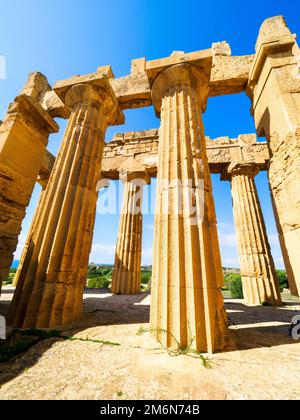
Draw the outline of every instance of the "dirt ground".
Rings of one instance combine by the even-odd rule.
[[[200,359],[190,355],[172,357],[157,344],[149,333],[137,336],[138,329],[148,327],[150,295],[146,294],[131,296],[114,296],[103,291],[92,290],[85,293],[84,300],[84,314],[79,322],[64,332],[82,339],[104,340],[121,344],[116,346],[85,341],[74,341],[51,338],[40,342],[14,361],[0,365],[0,399],[199,399],[300,399],[300,341],[293,340],[288,334],[288,327],[293,316],[300,313],[300,305],[296,302],[289,302],[281,308],[261,307],[252,308],[245,306],[241,300],[225,300],[230,323],[231,347],[225,352],[209,356],[210,368],[204,367]],[[0,313],[5,314],[12,295],[12,288],[5,287],[0,298]]]

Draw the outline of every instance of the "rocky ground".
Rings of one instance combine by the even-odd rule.
[[[233,300],[226,300],[226,307],[230,321],[231,346],[226,352],[209,356],[210,368],[204,367],[202,361],[193,355],[183,355],[172,357],[157,345],[148,332],[137,336],[140,327],[148,328],[150,295],[144,294],[133,296],[115,296],[102,291],[86,291],[84,298],[84,314],[78,323],[64,332],[65,335],[81,338],[87,341],[52,338],[41,341],[15,360],[4,364],[0,365],[0,399],[182,399],[300,399],[300,342],[292,339],[288,334],[288,327],[293,316],[299,313],[300,307],[297,302],[289,301],[283,308],[250,308],[243,305],[243,301]],[[12,288],[4,288],[0,301],[0,313],[5,314],[12,295]],[[106,340],[106,344],[91,341],[93,340]]]

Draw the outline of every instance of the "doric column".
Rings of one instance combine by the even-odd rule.
[[[233,162],[229,166],[223,173],[222,180],[230,180],[233,205],[234,220],[236,229],[238,250],[240,261],[244,298],[247,305],[259,305],[266,303],[273,305],[281,305],[281,299],[278,280],[267,235],[265,224],[256,187],[254,177],[259,173],[259,169],[254,163],[245,163]]]
[[[81,312],[83,292],[86,282],[89,256],[92,240],[97,198],[97,183],[100,177],[102,155],[105,131],[108,124],[123,121],[116,99],[105,75],[100,74],[85,77],[73,78],[57,84],[56,90],[71,110],[71,116],[48,184],[39,207],[37,221],[32,233],[31,244],[24,259],[23,268],[19,274],[18,283],[9,314],[9,323],[14,326],[25,328],[33,327],[44,328],[53,328],[62,326],[75,320]]]
[[[141,292],[141,265],[142,243],[142,202],[144,185],[150,181],[144,166],[139,164],[133,159],[129,159],[126,163],[126,169],[122,166],[120,174],[120,178],[124,184],[123,196],[118,237],[116,248],[115,261],[113,274],[111,292],[117,294],[135,294]]]
[[[35,185],[45,155],[49,134],[58,131],[59,127],[48,112],[38,103],[38,98],[45,90],[50,89],[46,78],[39,73],[30,76],[24,90],[9,107],[6,117],[0,128],[0,290],[2,282],[7,276],[11,265],[21,229],[21,225]],[[29,83],[32,88],[28,90]]]
[[[250,76],[247,90],[252,102],[252,111],[257,129],[258,135],[267,137],[270,153],[269,180],[273,204],[282,251],[290,286],[293,293],[299,295],[300,291],[300,186],[299,179],[300,157],[300,52],[294,36],[287,27],[283,17],[279,16],[265,20],[261,28],[256,46],[256,58]]]
[[[219,252],[214,250],[218,246],[215,214],[202,119],[202,112],[205,108],[208,94],[209,76],[205,70],[190,64],[181,64],[164,69],[156,78],[152,87],[152,98],[158,115],[162,115],[159,142],[159,153],[154,240],[151,313],[151,327],[155,332],[157,339],[165,346],[187,348],[205,352],[211,352],[224,349],[227,338],[227,321],[222,294],[219,287],[222,283],[222,273]]]

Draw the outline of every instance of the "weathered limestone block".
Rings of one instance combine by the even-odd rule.
[[[52,89],[47,79],[42,73],[38,72],[33,72],[29,74],[27,81],[22,91],[21,90],[21,94],[26,95],[31,97],[33,101],[35,101],[41,104],[46,93],[52,90]]]
[[[28,205],[45,155],[49,134],[57,132],[59,127],[49,114],[38,102],[39,97],[49,85],[44,75],[34,73],[30,75],[22,94],[16,98],[9,107],[8,112],[3,123],[0,127],[0,288],[2,281],[6,278],[13,259],[13,254],[16,248],[22,222]]]
[[[131,65],[131,74],[134,74],[141,73],[145,72],[146,68],[146,60],[144,57],[142,58],[132,60]]]
[[[53,118],[59,118],[68,119],[70,116],[70,111],[57,95],[53,90],[46,92],[42,99],[42,103],[41,101],[42,106],[46,109]]]
[[[121,213],[115,259],[111,290],[115,294],[135,294],[140,292],[141,288],[141,264],[142,242],[142,208],[143,188],[150,180],[144,167],[132,158],[129,158],[120,168],[120,179],[124,184],[124,188]]]
[[[225,42],[213,43],[212,50],[198,51],[187,53],[180,51],[175,51],[168,57],[156,60],[148,61],[144,58],[132,60],[131,75],[109,80],[119,102],[121,109],[139,108],[152,105],[151,91],[150,87],[151,83],[160,70],[168,66],[176,65],[182,63],[188,63],[196,65],[204,59],[213,57],[213,63],[210,81],[210,89],[209,96],[217,96],[227,94],[239,93],[245,90],[248,80],[250,71],[255,57],[254,55],[240,56],[231,56],[231,52],[229,44]]]
[[[108,124],[123,123],[123,117],[118,107],[117,101],[111,89],[105,74],[97,74],[72,78],[58,83],[54,88],[59,97],[63,100],[71,111],[71,115],[47,188],[43,194],[36,218],[37,222],[32,228],[29,250],[22,258],[23,269],[19,272],[17,288],[9,311],[9,323],[14,326],[24,328],[34,327],[43,328],[53,328],[60,327],[75,320],[81,312],[83,291],[86,281],[88,261],[92,240],[97,198],[97,184],[100,178],[101,164],[105,131]]]
[[[44,158],[43,159],[39,174],[37,181],[42,187],[46,186],[50,177],[51,172],[54,166],[55,161],[55,157],[47,150],[45,150]]]
[[[37,72],[30,73],[26,84],[21,93],[31,97],[35,101],[39,103],[53,118],[57,117],[66,119],[70,117],[70,112],[66,106],[52,89],[46,77],[41,73]]]
[[[216,57],[221,56],[227,56],[225,57],[231,56],[231,48],[229,44],[225,41],[223,41],[221,42],[213,43],[212,45],[213,61],[214,61]]]
[[[238,249],[240,259],[241,273],[243,286],[244,300],[247,305],[260,305],[264,303],[272,305],[281,305],[281,299],[278,280],[267,235],[265,224],[256,187],[254,177],[259,173],[259,168],[252,162],[232,162],[222,175],[222,180],[230,180],[233,205],[234,220],[236,229]]]
[[[152,105],[151,96],[149,82],[147,76],[145,72],[132,72],[129,76],[125,76],[117,79],[111,79],[110,82],[118,100],[121,109],[131,109],[144,107]]]
[[[254,55],[240,56],[232,56],[219,54],[214,57],[212,70],[210,84],[210,91],[209,96],[211,97],[239,93],[244,91],[247,85],[249,75],[254,59]]]
[[[203,58],[203,68],[188,64],[181,64],[163,69],[158,65],[161,72],[156,78],[152,87],[152,98],[157,114],[161,114],[161,121],[159,145],[158,181],[155,221],[151,313],[151,326],[158,340],[166,347],[185,348],[189,347],[197,351],[211,352],[223,349],[227,340],[227,322],[220,287],[223,281],[216,227],[216,222],[206,150],[206,145],[201,115],[205,108],[208,95],[210,66],[208,60]],[[151,68],[151,77],[155,69]]]
[[[156,177],[157,173],[158,155],[158,147],[159,133],[157,129],[143,131],[123,133],[116,134],[113,139],[105,145],[102,164],[102,171],[103,177],[111,179],[118,179],[119,175],[119,167],[130,157],[132,157],[141,164],[145,166],[150,176]],[[213,139],[206,137],[206,147],[210,172],[213,173],[220,173],[233,161],[245,159],[246,160],[252,160],[262,170],[267,170],[270,155],[268,147],[266,142],[257,142],[257,138],[255,134],[244,134],[235,139],[224,137]]]
[[[257,129],[258,135],[266,136],[269,144],[270,154],[269,180],[273,204],[282,251],[292,293],[300,295],[300,185],[299,181],[300,159],[300,75],[299,66],[300,52],[294,36],[287,27],[283,17],[279,16],[266,20],[261,27],[256,47],[256,57],[250,74],[247,92],[252,100],[252,111]]]

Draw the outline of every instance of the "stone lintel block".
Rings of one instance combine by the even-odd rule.
[[[257,143],[257,135],[255,134],[243,134],[238,136],[238,143],[242,145],[247,144],[252,145]]]
[[[104,148],[102,167],[103,172],[107,178],[118,179],[119,175],[118,171],[120,167],[128,158],[132,158],[145,166],[150,176],[155,177],[157,169],[158,145],[159,130],[156,129],[142,131],[123,133],[119,133],[114,136],[112,141],[108,142]],[[233,161],[242,159],[254,161],[260,170],[266,170],[270,159],[270,153],[266,142],[257,142],[257,138],[255,134],[244,134],[235,139],[231,139],[227,136],[211,139],[206,136],[206,145],[208,156],[209,166],[211,173],[222,173],[223,169]]]
[[[132,109],[144,107],[153,105],[152,104],[150,86],[148,78],[146,72],[141,72],[137,73],[132,73],[131,75],[122,77],[117,79],[110,79],[110,83],[118,99],[119,103],[121,109]]]
[[[122,112],[119,107],[118,101],[113,90],[109,81],[111,74],[110,70],[107,65],[102,72],[93,73],[81,76],[80,75],[71,77],[71,78],[56,82],[53,89],[62,101],[65,102],[65,97],[67,93],[70,88],[76,85],[83,84],[87,84],[99,87],[106,91],[111,98],[115,105],[118,110],[117,115],[115,121],[110,125],[119,125],[124,123],[124,116]]]
[[[121,141],[123,145],[126,141],[127,142],[131,144],[133,140],[138,142],[139,144],[146,142],[157,141],[159,136],[159,130],[157,129],[151,129],[147,130],[139,131],[134,132],[120,133],[115,134],[112,140],[106,144],[110,145],[115,142],[120,141]]]
[[[106,74],[106,75],[110,80],[110,78],[114,78],[114,74],[111,66],[109,65],[105,65],[107,66],[99,66],[97,70],[98,73],[102,73]]]
[[[70,111],[53,90],[46,92],[44,97],[42,103],[43,108],[45,108],[53,118],[59,118],[68,119],[70,116]]]
[[[210,91],[209,96],[212,97],[238,93],[244,91],[247,85],[250,71],[252,67],[255,55],[237,56],[216,55],[214,57],[210,81]]]
[[[229,44],[225,41],[223,41],[221,42],[214,43],[213,42],[212,47],[213,56],[231,56],[231,48]]]
[[[144,57],[142,58],[135,59],[131,61],[131,74],[140,73],[145,72],[146,68],[146,60]]]
[[[156,74],[168,66],[186,62],[197,63],[197,53],[190,53],[192,54],[175,55],[166,59],[150,61],[146,62],[146,71],[140,71],[141,67],[136,65],[130,75],[114,79],[110,79],[110,83],[118,100],[121,109],[132,109],[144,107],[152,105],[150,82]],[[216,55],[214,61],[211,72],[209,96],[213,97],[228,94],[241,93],[246,87],[250,71],[254,61],[255,55],[240,56]]]
[[[46,92],[51,91],[52,89],[46,77],[46,76],[39,72],[33,72],[29,74],[29,75],[25,85],[21,93],[30,96],[34,101],[41,102],[43,97],[44,96]]]
[[[53,168],[55,161],[55,157],[47,150],[46,149],[42,163],[42,165],[40,171],[39,176],[41,180],[44,180],[49,178]]]

